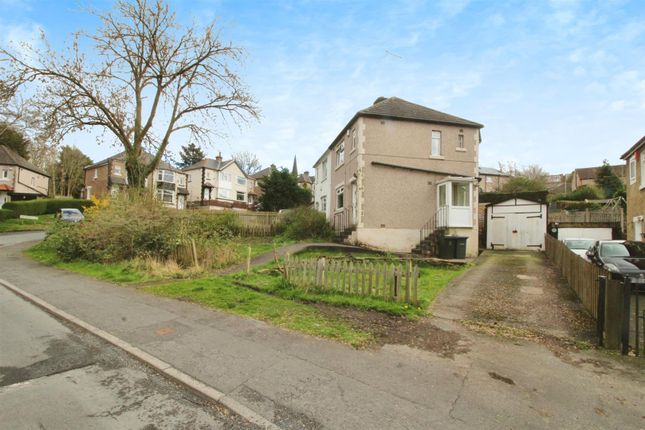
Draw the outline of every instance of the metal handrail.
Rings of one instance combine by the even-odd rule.
[[[420,243],[438,229],[447,227],[448,222],[447,211],[447,205],[439,208],[427,222],[421,227],[420,232]]]
[[[353,227],[352,211],[351,208],[344,208],[342,212],[335,213],[333,217],[333,221],[332,225],[336,234],[340,234],[348,229]]]

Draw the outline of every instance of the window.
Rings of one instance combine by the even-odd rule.
[[[237,178],[237,183],[240,185],[246,185],[246,178],[239,176]]]
[[[341,143],[338,147],[336,151],[336,165],[337,167],[343,164],[344,162],[344,143]]]
[[[441,154],[441,132],[439,131],[432,131],[431,155],[432,156],[440,156]]]
[[[327,158],[326,158],[322,161],[321,165],[321,169],[320,176],[322,179],[323,180],[327,179]]]
[[[352,151],[356,149],[357,145],[357,134],[355,129],[353,129],[352,132]]]
[[[239,201],[244,201],[245,199],[245,193],[243,192],[239,192],[239,190],[236,194],[236,200]]]
[[[458,148],[463,149],[465,148],[464,143],[464,136],[463,134],[459,134],[458,137]]]
[[[119,176],[121,176],[121,166],[114,166],[114,175]]]
[[[218,188],[218,198],[225,199],[230,199],[229,195],[230,197],[229,191],[228,189]]]
[[[439,207],[444,207],[447,205],[446,190],[446,184],[442,184],[440,185],[439,186]]]
[[[326,212],[327,208],[327,196],[322,196],[320,200],[320,210],[324,212]]]
[[[157,178],[158,182],[161,182],[174,183],[175,179],[175,177],[174,172],[166,170],[159,170],[157,173]]]
[[[157,190],[157,194],[156,194],[158,199],[165,203],[173,203],[175,199],[175,192],[171,190],[165,190],[159,189],[161,190]]]
[[[9,175],[9,170],[3,170],[2,174],[2,178],[5,179],[7,179]]]
[[[98,179],[98,169],[94,169],[94,174],[93,178],[94,180]]]
[[[186,175],[180,174],[178,174],[178,185],[181,187],[185,187],[186,183]]]
[[[493,182],[493,178],[490,176],[486,176],[486,178],[485,182],[488,184],[492,184]]]
[[[640,154],[640,176],[641,174],[640,181],[640,187],[643,188],[645,187],[645,150],[642,150]]]
[[[36,179],[35,177],[31,177],[31,186],[34,187],[36,186]]]
[[[336,189],[336,209],[342,209],[344,206],[344,186],[341,186]]]
[[[226,173],[220,172],[219,175],[219,181],[222,182],[231,182],[231,175]]]
[[[470,206],[470,188],[468,183],[462,182],[452,182],[452,206],[457,206],[466,207]]]
[[[635,156],[632,156],[629,160],[629,176],[630,184],[632,184],[636,182],[636,161]]]

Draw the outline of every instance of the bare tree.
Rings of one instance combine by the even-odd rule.
[[[102,25],[94,34],[76,33],[66,51],[60,53],[53,51],[42,34],[43,49],[25,44],[19,50],[0,48],[0,58],[7,66],[1,71],[0,79],[12,89],[33,82],[38,82],[38,92],[31,100],[44,116],[46,126],[57,131],[59,136],[88,127],[99,127],[115,138],[125,151],[129,183],[136,187],[143,187],[145,179],[158,165],[174,133],[184,130],[195,140],[203,143],[213,131],[210,127],[219,120],[230,118],[236,123],[258,117],[257,105],[231,66],[240,64],[244,52],[228,43],[222,43],[214,22],[202,28],[180,26],[164,1],[132,0],[118,0],[112,12],[94,14],[100,18]],[[96,57],[89,60],[82,49],[85,45]],[[149,160],[142,156],[145,148],[154,154]]]
[[[232,157],[238,164],[242,170],[246,175],[252,175],[262,169],[261,164],[257,157],[254,153],[247,151],[244,151],[233,154]]]

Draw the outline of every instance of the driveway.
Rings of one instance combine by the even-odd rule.
[[[645,375],[642,363],[594,350],[578,350],[576,342],[544,343],[539,336],[560,339],[575,339],[587,329],[571,329],[555,309],[542,329],[540,315],[566,291],[541,254],[509,253],[484,254],[476,266],[446,289],[434,307],[432,323],[453,334],[460,348],[452,355],[400,345],[386,344],[373,349],[361,350],[274,327],[258,321],[207,309],[195,304],[147,295],[135,290],[42,266],[21,256],[22,244],[0,248],[0,277],[71,314],[126,341],[193,376],[285,428],[438,429],[470,429],[565,428],[570,429],[645,428],[642,406],[645,402]],[[579,314],[573,300],[563,308]],[[548,299],[539,309],[530,303]],[[493,306],[479,306],[487,299]]]

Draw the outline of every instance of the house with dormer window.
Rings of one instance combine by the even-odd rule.
[[[479,182],[478,153],[483,125],[394,97],[379,97],[372,106],[357,112],[331,143],[315,164],[314,206],[325,214],[340,235],[345,236],[347,241],[394,252],[409,252],[415,248],[423,251],[422,243],[439,232],[444,235],[467,236],[467,256],[474,257],[478,251],[477,187]]]

